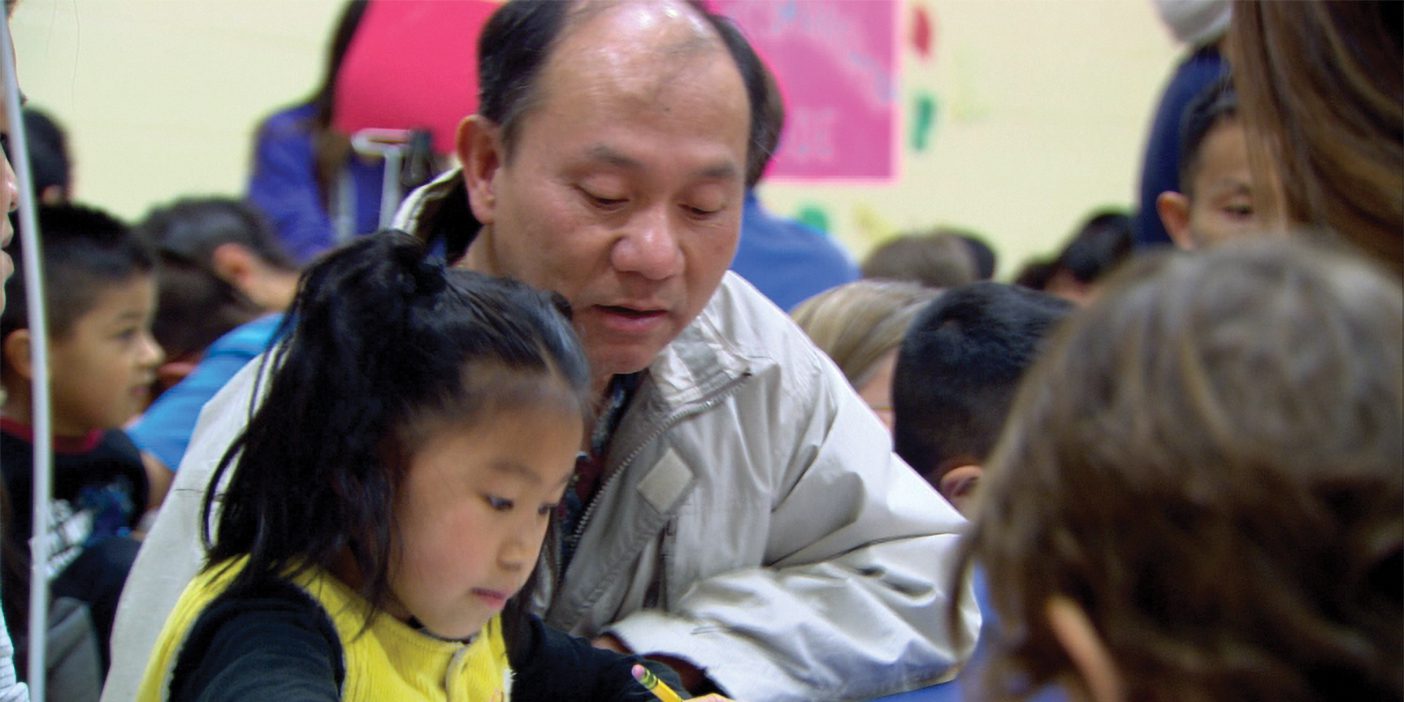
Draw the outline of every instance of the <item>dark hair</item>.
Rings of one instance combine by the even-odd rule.
[[[1404,559],[1404,472],[1399,468],[1404,449],[1404,293],[1395,279],[1356,257],[1298,240],[1255,239],[1228,243],[1191,254],[1167,251],[1147,255],[1117,272],[1092,306],[1068,319],[1021,386],[1004,432],[982,478],[980,504],[961,558],[965,575],[976,559],[985,570],[999,623],[982,642],[991,648],[988,699],[1021,698],[1074,670],[1049,624],[1045,609],[1051,597],[1064,597],[1083,610],[1120,669],[1126,699],[1222,700],[1401,699],[1404,652]]]
[[[952,461],[984,462],[996,442],[1020,379],[1034,360],[1051,328],[1073,309],[1073,304],[1051,295],[1008,284],[984,281],[948,289],[915,317],[902,341],[893,378],[894,446],[897,454],[935,486]]]
[[[165,350],[168,358],[178,358],[201,351],[226,332],[268,312],[214,272],[214,251],[223,244],[238,244],[270,267],[291,272],[297,267],[277,242],[272,227],[258,210],[243,201],[220,197],[182,198],[173,204],[153,209],[134,229],[158,257],[158,311],[153,324],[153,335]]]
[[[1230,75],[1225,73],[1221,78],[1207,86],[1187,105],[1181,124],[1179,165],[1179,192],[1192,197],[1193,181],[1201,162],[1201,147],[1208,134],[1220,124],[1237,118],[1238,102]]]
[[[1046,290],[1050,281],[1057,271],[1055,261],[1047,258],[1037,257],[1027,260],[1016,273],[1012,282],[1018,286],[1040,291]]]
[[[520,132],[522,119],[539,102],[540,77],[548,59],[568,26],[601,11],[597,8],[560,0],[509,0],[493,13],[479,35],[478,46],[479,95],[478,113],[501,128],[506,159],[511,159]],[[766,68],[743,35],[730,19],[710,12],[698,2],[688,2],[718,34],[741,75],[748,97],[750,117],[746,175],[746,186],[751,187],[758,180],[777,143],[781,126],[767,110]]]
[[[1065,270],[1081,283],[1093,283],[1111,270],[1131,253],[1134,239],[1133,230],[1133,220],[1126,213],[1115,211],[1104,211],[1093,215],[1083,224],[1062,251],[1055,262],[1055,269]]]
[[[65,198],[71,189],[71,162],[67,145],[67,138],[62,126],[46,113],[34,107],[24,107],[22,113],[25,125],[26,143],[29,149],[30,162],[34,192],[41,196],[50,187],[59,187]],[[5,155],[8,160],[13,161],[9,152],[10,144],[5,142]]]
[[[994,277],[997,267],[997,255],[993,248],[982,238],[974,234],[956,232],[957,236],[967,243],[970,248],[975,264],[977,277],[981,280],[990,280]]]
[[[860,267],[862,278],[912,281],[928,287],[946,288],[977,281],[976,260],[970,246],[960,234],[952,230],[937,229],[927,233],[912,233],[898,235],[877,246],[864,259]]]
[[[588,366],[561,299],[519,283],[427,261],[423,242],[403,232],[389,231],[358,239],[328,254],[305,272],[300,290],[280,330],[280,340],[263,362],[272,370],[267,393],[246,427],[221,460],[210,485],[230,473],[228,488],[219,498],[211,491],[205,496],[202,535],[208,550],[207,568],[247,553],[248,563],[231,584],[232,592],[317,567],[332,570],[346,552],[364,578],[358,590],[371,605],[366,620],[382,609],[388,596],[388,562],[399,538],[392,506],[409,460],[425,434],[449,423],[469,421],[512,407],[565,402],[585,420],[590,407]]]
[[[151,254],[126,225],[101,210],[77,205],[40,206],[37,211],[37,222],[42,238],[41,250],[48,332],[55,337],[61,337],[70,331],[73,324],[96,306],[101,295],[110,287],[153,272],[154,263]],[[0,338],[8,337],[13,331],[29,328],[30,324],[23,267],[17,267],[15,273],[5,284],[5,292],[9,302],[0,316]],[[16,237],[10,251],[17,261],[20,257],[21,241]]]

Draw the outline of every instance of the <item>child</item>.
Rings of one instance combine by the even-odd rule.
[[[1187,106],[1182,125],[1179,190],[1162,192],[1156,199],[1156,208],[1170,238],[1180,249],[1200,248],[1257,231],[1260,222],[1255,214],[1253,177],[1249,165],[1244,128],[1237,115],[1238,102],[1230,77],[1226,76],[1208,87]]]
[[[107,643],[117,601],[139,544],[130,537],[150,502],[148,473],[139,452],[120,428],[143,408],[162,352],[150,333],[156,301],[152,257],[122,223],[99,211],[76,206],[40,207],[37,220],[43,235],[42,257],[48,325],[52,432],[54,436],[49,570],[54,597],[71,597],[89,605],[105,663]],[[30,328],[22,270],[6,283],[7,306],[0,318],[0,378],[7,396],[0,408],[0,465],[10,509],[5,531],[4,607],[7,621],[24,632],[27,610],[33,484],[32,399],[35,368],[30,355]]]
[[[635,659],[591,647],[586,641],[551,632],[524,611],[544,536],[573,470],[591,405],[588,365],[558,300],[520,284],[428,263],[418,239],[389,231],[336,249],[309,269],[268,362],[269,391],[244,432],[224,456],[210,485],[228,484],[223,493],[205,495],[207,566],[185,591],[162,631],[138,699],[277,699],[295,691],[300,699],[395,700],[651,699],[629,674]]]
[[[897,453],[967,517],[972,516],[972,502],[983,465],[1000,432],[1019,381],[1036,356],[1048,331],[1074,308],[1070,302],[1045,293],[992,281],[951,288],[917,314],[902,342],[893,379],[894,445]]]
[[[1131,264],[1097,305],[1069,321],[1022,387],[988,470],[964,562],[984,565],[1001,622],[992,641],[988,699],[1019,698],[1047,683],[1060,683],[1093,699],[1221,700],[1401,699],[1404,641],[1401,572],[1404,568],[1404,438],[1404,293],[1395,279],[1355,258],[1302,241],[1263,240],[1231,243],[1193,256],[1167,253]]]
[[[911,320],[923,306],[938,295],[939,291],[910,281],[888,280],[858,280],[822,292],[803,301],[792,310],[791,316],[812,341],[834,361],[860,396],[891,431],[892,425],[892,376],[898,348]]]

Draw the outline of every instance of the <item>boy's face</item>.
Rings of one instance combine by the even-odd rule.
[[[50,347],[50,369],[54,434],[62,436],[80,436],[90,431],[121,427],[145,408],[156,369],[163,360],[163,352],[152,336],[151,329],[156,303],[155,281],[151,275],[141,274],[122,282],[108,285],[100,292],[92,309],[77,319],[67,333],[52,340]]]
[[[1207,133],[1199,148],[1198,163],[1185,194],[1173,201],[1172,210],[1167,216],[1165,205],[1160,204],[1162,218],[1171,237],[1182,248],[1200,248],[1255,232],[1259,229],[1259,218],[1255,209],[1253,180],[1249,166],[1244,130],[1240,120],[1229,118],[1220,121]]]

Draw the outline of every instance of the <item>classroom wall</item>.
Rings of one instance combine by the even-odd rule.
[[[1027,257],[1055,250],[1091,209],[1105,206],[1132,207],[1140,152],[1156,97],[1180,53],[1146,0],[896,0],[896,165],[893,177],[878,181],[819,181],[772,178],[762,185],[761,197],[773,210],[827,223],[829,229],[857,258],[892,233],[942,224],[969,228],[986,236],[1001,254],[1001,275],[1011,274]],[[32,103],[48,110],[69,128],[76,165],[78,198],[136,219],[152,206],[185,194],[241,194],[245,182],[252,130],[260,117],[307,94],[319,79],[326,45],[339,5],[332,0],[22,0],[12,20],[22,86]]]

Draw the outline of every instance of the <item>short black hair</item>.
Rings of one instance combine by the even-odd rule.
[[[135,276],[153,274],[154,261],[150,252],[125,224],[101,210],[77,205],[39,206],[36,217],[41,239],[41,256],[48,334],[60,338],[70,331],[75,322],[94,308],[102,294],[112,286],[128,282]],[[0,317],[0,339],[8,337],[13,331],[30,328],[24,270],[21,265],[4,285],[8,303]],[[20,258],[22,243],[17,237],[10,249],[16,261]]]
[[[1225,73],[1222,77],[1204,88],[1187,106],[1181,122],[1179,162],[1179,192],[1192,197],[1192,183],[1200,164],[1200,150],[1208,134],[1221,123],[1236,118],[1238,109],[1238,99],[1229,74]]]
[[[893,380],[894,443],[897,454],[935,486],[944,471],[956,466],[951,461],[983,462],[997,440],[1020,379],[1033,362],[1051,328],[1075,307],[1070,303],[1046,293],[1004,283],[982,281],[949,289],[915,316],[900,347]]]
[[[1133,220],[1126,212],[1112,210],[1096,212],[1085,221],[1060,253],[1054,264],[1055,273],[1059,270],[1065,270],[1081,283],[1092,283],[1106,274],[1130,254],[1134,245]]]
[[[47,113],[33,107],[24,107],[22,112],[35,194],[41,194],[48,188],[57,186],[66,194],[71,188],[71,163],[65,129]],[[14,159],[9,152],[10,144],[6,143],[5,156],[13,163]]]

